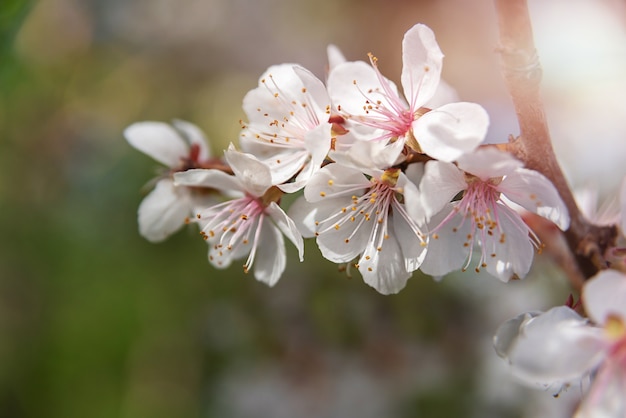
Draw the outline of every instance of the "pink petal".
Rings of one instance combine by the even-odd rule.
[[[482,179],[483,181],[504,176],[512,173],[517,169],[523,167],[523,163],[515,158],[509,153],[490,147],[480,148],[471,153],[462,156],[458,158],[457,163],[460,169]]]

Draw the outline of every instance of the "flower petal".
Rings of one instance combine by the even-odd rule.
[[[163,179],[158,181],[154,190],[144,198],[139,207],[138,212],[138,220],[140,233],[143,237],[152,242],[158,242],[162,241],[181,228],[185,223],[186,218],[190,215],[191,209],[191,204],[188,192],[185,188],[175,186],[173,182],[169,179]]]
[[[509,153],[490,147],[480,148],[471,153],[458,157],[457,164],[460,169],[482,179],[483,181],[487,181],[492,178],[501,177],[512,173],[517,169],[523,167],[523,163],[515,158]]]
[[[487,113],[480,105],[473,103],[460,102],[448,104],[427,113],[412,123],[413,133],[424,153],[438,160],[449,162],[456,160],[462,155],[472,151],[483,142],[489,123],[489,118]]]
[[[411,102],[411,108],[416,109],[420,107],[433,97],[439,84],[442,66],[443,55],[438,45],[432,30],[423,24],[417,24],[407,31],[403,39],[402,47],[403,53],[403,68],[401,77],[401,81],[406,98]]]
[[[243,188],[241,184],[236,177],[228,174],[220,170],[212,169],[191,169],[186,171],[174,173],[174,183],[179,186],[200,187],[215,189],[220,191],[227,195],[234,197],[238,197],[242,196]]]
[[[605,418],[626,417],[626,398],[624,395],[626,392],[626,373],[624,370],[623,365],[614,363],[609,358],[601,367],[598,373],[595,377],[591,388],[589,392],[582,402],[574,418]]]
[[[271,286],[275,285],[284,271],[286,264],[286,255],[283,235],[278,228],[271,223],[267,218],[261,225],[260,237],[256,250],[257,252],[254,261],[254,275],[256,279]]]
[[[411,219],[401,213],[404,211],[402,205],[393,205],[393,215],[390,215],[393,228],[391,232],[399,244],[400,249],[404,260],[404,267],[406,271],[410,273],[418,269],[422,263],[426,255],[426,238],[421,239],[418,235],[417,226]]]
[[[332,103],[336,105],[340,112],[356,116],[357,120],[359,116],[368,116],[365,104],[380,101],[380,108],[397,109],[398,104],[389,102],[390,93],[392,100],[400,100],[397,88],[395,84],[381,75],[380,80],[375,68],[362,61],[351,61],[336,66],[330,71],[327,84]],[[385,86],[381,85],[381,79]]]
[[[511,365],[513,373],[524,382],[531,385],[546,387],[571,382],[584,376],[597,366],[604,356],[605,343],[602,330],[588,325],[587,321],[581,317],[568,307],[560,306],[551,309],[545,313],[535,316],[530,315],[522,319],[516,318],[502,325],[496,334],[494,341],[499,353],[505,357]],[[513,336],[512,329],[519,323],[519,331],[517,336]]]
[[[286,213],[275,202],[271,202],[266,208],[265,210],[282,233],[295,245],[298,250],[299,258],[301,262],[303,261],[304,249],[304,245],[302,237],[296,225],[292,219],[288,217]]]
[[[561,199],[556,189],[550,181],[541,174],[535,171],[522,168],[518,168],[512,173],[506,176],[500,184],[498,188],[507,198],[528,210],[537,214],[553,222],[563,230],[568,229],[570,220],[567,208]]]
[[[397,293],[404,288],[411,273],[406,271],[405,266],[405,261],[399,244],[394,235],[390,235],[389,239],[385,240],[382,246],[378,249],[373,245],[368,245],[358,263],[358,268],[365,282],[374,288],[380,293],[385,295]]]
[[[181,163],[181,158],[186,158],[189,151],[188,146],[176,131],[168,123],[147,121],[134,123],[125,129],[124,135],[131,146],[148,155],[157,161],[169,167],[175,167]]]
[[[420,185],[421,198],[427,221],[434,215],[440,212],[458,193],[467,188],[467,184],[464,178],[463,172],[457,168],[454,164],[435,160],[426,162],[423,176]]]
[[[298,230],[304,238],[313,238],[317,228],[315,224],[315,219],[321,219],[322,217],[317,214],[319,207],[318,205],[307,201],[303,196],[301,196],[292,203],[288,210],[288,215],[295,223]],[[330,205],[328,210],[331,210]]]
[[[330,44],[327,47],[327,51],[328,63],[329,71],[338,65],[348,61],[347,60],[339,48],[336,45]]]
[[[467,262],[470,251],[469,246],[465,245],[467,235],[470,233],[470,222],[462,222],[462,217],[458,214],[437,229],[432,232],[428,244],[426,256],[420,268],[425,273],[437,277],[443,276],[453,271],[460,270]],[[453,212],[453,205],[448,204],[443,210],[431,218],[429,225],[435,227],[441,223],[445,218]]]
[[[486,247],[482,250],[486,255],[489,254],[488,259],[484,260],[487,265],[486,269],[492,275],[498,278],[503,282],[507,282],[513,278],[524,278],[530,269],[532,262],[534,253],[534,249],[529,237],[529,228],[523,221],[519,214],[506,206],[501,204],[496,204],[492,211],[498,214],[499,227],[501,234],[494,231],[493,235],[484,235],[482,244]]]
[[[327,165],[318,171],[309,181],[304,190],[304,196],[310,202],[316,202],[333,198],[345,196],[349,197],[370,186],[370,181],[358,170],[338,164],[334,163]]]
[[[225,151],[224,155],[226,160],[244,189],[252,195],[258,197],[262,196],[272,184],[272,177],[269,167],[250,154],[243,153],[236,150],[233,144],[231,143],[228,150]]]
[[[198,146],[200,151],[198,155],[198,160],[203,161],[209,159],[211,156],[211,151],[208,145],[208,142],[204,134],[200,128],[189,122],[177,119],[172,122],[177,130],[182,133],[189,143],[190,144]]]
[[[582,296],[586,312],[594,322],[601,325],[606,323],[608,317],[614,315],[620,318],[626,325],[626,275],[614,270],[603,270],[586,282],[583,288]]]

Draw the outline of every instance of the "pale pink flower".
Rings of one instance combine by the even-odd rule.
[[[154,190],[144,198],[138,209],[138,221],[140,234],[151,242],[160,242],[181,228],[185,223],[186,218],[190,216],[195,208],[211,202],[213,198],[209,193],[204,193],[197,189],[193,190],[187,187],[178,187],[174,185],[172,178],[174,172],[201,166],[211,157],[207,142],[201,130],[193,124],[176,119],[171,126],[167,123],[150,121],[134,123],[125,129],[124,135],[130,145],[148,155],[169,169],[157,178]]]
[[[554,222],[563,230],[569,226],[568,212],[553,185],[542,175],[537,172],[522,168],[522,163],[506,153],[493,148],[483,148],[459,158],[456,164],[440,161],[428,161],[420,185],[423,207],[430,229],[431,237],[428,254],[421,268],[427,274],[441,276],[458,269],[468,267],[474,250],[479,249],[477,272],[482,268],[505,282],[514,277],[522,278],[527,274],[533,259],[533,246],[540,248],[539,240],[523,221],[520,215],[507,203],[507,199]]]
[[[378,69],[376,58],[370,55],[371,66],[362,61],[339,63],[333,67],[328,77],[328,88],[333,104],[349,124],[366,126],[370,130],[361,136],[365,139],[377,140],[390,145],[398,142],[442,161],[453,161],[463,154],[474,150],[484,139],[489,122],[487,112],[478,104],[461,102],[445,104],[432,110],[429,106],[439,105],[443,101],[440,96],[434,97],[439,88],[443,56],[431,30],[425,25],[417,24],[406,32],[403,42],[403,66],[401,81],[405,97],[400,95],[395,84],[383,76]],[[397,146],[398,153],[403,149]]]
[[[592,322],[579,316],[575,311],[566,306],[556,307],[544,313],[537,312],[524,314],[505,323],[499,328],[494,339],[495,348],[499,355],[508,361],[514,374],[524,383],[545,388],[565,387],[587,377],[592,379],[591,388],[578,409],[575,418],[609,418],[626,416],[626,275],[613,270],[604,270],[585,283],[582,295],[583,305]]]
[[[243,107],[248,119],[240,135],[240,145],[243,151],[254,155],[271,168],[272,183],[287,192],[293,192],[302,188],[313,173],[319,169],[331,146],[331,125],[328,121],[330,116],[330,99],[323,83],[305,68],[291,64],[283,64],[270,67],[260,78],[258,87],[248,92],[243,101]]]
[[[304,190],[304,197],[294,203],[289,211],[305,237],[315,237],[322,254],[328,260],[338,263],[348,263],[358,257],[356,265],[365,282],[383,294],[397,293],[404,287],[412,272],[419,268],[425,254],[426,240],[418,224],[406,212],[405,204],[420,205],[418,189],[399,169],[381,170],[373,169],[364,174],[359,170],[333,163],[324,167],[312,177]]]
[[[202,227],[202,234],[209,244],[209,262],[218,268],[226,268],[236,259],[247,257],[243,270],[247,272],[254,266],[254,275],[256,279],[272,286],[276,283],[284,271],[286,264],[285,248],[283,234],[298,248],[300,261],[303,261],[303,240],[294,223],[278,205],[282,192],[272,185],[272,179],[269,167],[251,155],[236,151],[232,145],[225,153],[225,158],[235,175],[229,175],[222,171],[213,169],[195,169],[174,174],[174,180],[177,185],[193,187],[210,187],[234,198],[200,210],[195,217]]]

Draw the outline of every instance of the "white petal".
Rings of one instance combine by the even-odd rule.
[[[328,65],[330,70],[331,70],[338,65],[347,61],[345,57],[341,51],[336,45],[331,44],[327,46]]]
[[[419,171],[423,171],[423,164],[412,164],[408,167],[406,175],[403,172],[399,177],[397,187],[403,189],[404,205],[404,209],[409,216],[419,227],[425,224],[425,209],[422,201],[421,194],[414,182],[409,177],[410,174],[414,179],[419,180],[422,176],[416,172]]]
[[[615,363],[608,359],[603,365],[593,381],[591,389],[581,404],[574,418],[607,418],[626,417],[626,378],[626,374],[622,364]]]
[[[489,118],[487,113],[479,104],[461,102],[448,104],[427,113],[413,122],[413,133],[423,151],[430,156],[441,161],[451,162],[457,159],[462,155],[472,151],[483,142],[489,123]]]
[[[382,107],[389,108],[395,107],[388,101],[388,94],[383,90],[387,89],[395,100],[400,100],[397,88],[394,83],[383,77],[382,79],[385,86],[381,86],[381,82],[374,68],[362,61],[354,61],[340,64],[333,68],[328,77],[328,89],[332,102],[343,112],[353,115],[363,116],[367,115],[364,107],[367,101],[365,95],[370,99],[369,102],[376,103],[379,99]]]
[[[281,232],[295,245],[298,250],[299,258],[301,262],[303,261],[304,249],[304,245],[302,237],[296,225],[292,219],[288,217],[286,213],[275,202],[271,202],[265,210],[269,215]]]
[[[352,146],[347,153],[337,153],[332,155],[337,163],[363,170],[370,168],[374,168],[384,170],[398,164],[404,157],[401,152],[404,150],[404,141],[398,140],[388,144],[383,141],[372,140],[374,141],[356,141]]]
[[[138,221],[140,234],[148,240],[152,242],[158,242],[162,241],[181,228],[185,223],[185,219],[190,215],[191,207],[189,196],[187,189],[183,187],[176,187],[170,179],[164,179],[157,182],[155,189],[143,199],[138,210]]]
[[[534,252],[533,246],[529,239],[529,228],[523,221],[518,213],[503,205],[497,204],[495,209],[491,209],[493,213],[497,212],[499,227],[504,233],[504,237],[495,229],[493,235],[485,235],[484,246],[484,251],[487,256],[486,263],[488,272],[502,281],[507,282],[514,277],[520,278],[524,278],[530,269],[532,263]],[[475,234],[479,234],[478,230]]]
[[[181,158],[188,157],[189,147],[176,131],[168,123],[147,121],[135,123],[126,128],[124,132],[125,137],[131,146],[148,155],[157,161],[169,167],[175,167],[181,163]]]
[[[308,132],[305,136],[305,145],[308,153],[307,156],[308,161],[304,165],[292,183],[283,184],[278,186],[282,190],[287,193],[292,193],[297,191],[304,187],[315,173],[319,171],[329,151],[331,142],[331,136],[330,132],[331,124],[323,124]]]
[[[286,256],[283,236],[279,229],[272,224],[269,219],[265,219],[261,227],[260,241],[257,245],[257,253],[255,257],[253,269],[254,269],[254,275],[256,279],[269,285],[274,286],[281,276],[284,271],[286,264]]]
[[[198,146],[200,151],[198,155],[198,160],[203,161],[209,159],[211,156],[211,151],[208,145],[208,142],[204,134],[200,128],[193,124],[189,122],[181,120],[174,120],[173,125],[183,134],[190,144],[194,144]]]
[[[434,109],[450,103],[459,102],[460,100],[458,95],[455,89],[446,82],[444,80],[440,80],[439,84],[435,92],[434,96],[422,106],[426,107],[430,109]]]
[[[466,240],[466,236],[470,233],[469,222],[461,223],[462,219],[458,214],[442,226],[434,231],[431,235],[428,244],[426,256],[420,268],[425,273],[436,277],[445,275],[453,271],[460,270],[466,264],[469,254],[470,248],[464,245]],[[443,221],[453,210],[453,206],[449,203],[446,208],[439,213],[433,216],[429,224],[430,228],[433,229]]]
[[[425,166],[424,174],[420,184],[421,197],[427,221],[434,215],[440,212],[458,193],[467,188],[467,184],[464,178],[463,172],[457,168],[454,164],[440,161],[428,161]]]
[[[407,219],[400,212],[404,209],[398,206],[393,206],[394,212],[390,217],[393,228],[392,232],[399,245],[404,261],[404,269],[410,273],[418,269],[422,263],[426,255],[426,240],[422,241],[418,235],[415,223]]]
[[[498,188],[507,198],[528,210],[537,214],[553,222],[563,230],[567,230],[570,221],[567,208],[561,199],[556,189],[548,179],[538,172],[522,168],[518,168],[515,172],[506,176],[500,184]]]
[[[304,94],[302,88],[300,90],[300,95],[305,94],[305,98],[299,97],[300,101],[307,104],[307,107],[312,106],[317,118],[317,125],[329,122],[327,112],[331,102],[327,89],[323,82],[319,79],[310,71],[303,67],[295,65],[292,70],[300,80],[306,92]]]
[[[366,188],[371,186],[370,182],[359,170],[334,163],[327,165],[318,171],[309,181],[304,190],[304,196],[310,202],[316,202],[342,196],[351,196]]]
[[[600,325],[605,324],[607,319],[610,315],[614,315],[620,318],[626,323],[626,275],[614,270],[603,270],[584,284],[582,296],[586,312],[593,321]]]
[[[336,263],[345,263],[351,261],[363,252],[370,238],[375,222],[371,221],[364,221],[364,217],[359,217],[353,222],[348,221],[339,226],[331,217],[333,216],[342,217],[347,216],[343,213],[342,208],[349,208],[353,201],[348,197],[335,199],[320,201],[316,203],[317,207],[316,216],[320,217],[314,220],[319,223],[317,230],[319,234],[316,241],[321,252],[324,257],[329,260]]]
[[[471,153],[459,157],[457,161],[458,167],[462,170],[480,178],[484,181],[513,173],[515,170],[523,167],[523,163],[515,158],[509,153],[490,147],[480,148]]]
[[[317,213],[319,205],[307,201],[303,196],[301,196],[292,203],[288,210],[288,215],[294,222],[301,235],[305,238],[311,238],[315,236],[316,229],[315,220],[320,218]]]
[[[365,282],[377,290],[380,294],[393,294],[397,293],[404,288],[411,273],[406,271],[405,266],[405,261],[400,247],[394,236],[391,236],[384,241],[379,252],[374,244],[368,246],[359,261],[359,270]]]
[[[512,368],[514,374],[524,382],[532,385],[547,386],[574,381],[586,375],[597,366],[604,356],[605,343],[602,330],[588,325],[586,320],[577,315],[574,311],[567,307],[562,306],[553,308],[545,313],[522,321],[519,327],[519,332],[516,338],[511,338],[511,324],[506,322],[496,334],[495,344],[500,347],[500,352],[505,355]],[[498,343],[499,338],[510,341],[509,345]],[[519,318],[512,320],[519,324]]]
[[[247,192],[254,196],[258,197],[262,196],[265,192],[272,184],[272,178],[269,166],[261,162],[252,155],[240,152],[235,149],[233,144],[230,144],[229,149],[225,151],[224,156],[233,171],[235,175]]]
[[[423,24],[417,24],[407,31],[404,37],[402,45],[403,55],[403,68],[401,78],[402,84],[406,98],[411,102],[411,108],[416,109],[420,107],[433,97],[439,84],[442,66],[443,55],[436,41],[435,36],[432,30]]]
[[[243,188],[239,180],[235,177],[220,170],[212,169],[191,169],[186,171],[174,173],[174,181],[176,185],[183,186],[211,188],[218,190],[226,194],[231,195],[235,192],[242,192]]]

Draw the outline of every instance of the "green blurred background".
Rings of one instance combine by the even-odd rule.
[[[567,288],[547,260],[538,259],[543,276],[556,276],[556,285],[533,274],[526,281],[505,286],[490,278],[457,276],[439,283],[417,274],[398,296],[380,296],[357,276],[349,279],[321,257],[311,241],[300,265],[291,247],[287,273],[272,290],[236,268],[215,271],[206,261],[206,247],[193,227],[182,231],[163,244],[152,245],[137,235],[136,212],[145,183],[155,174],[156,163],[132,149],[123,139],[122,130],[133,121],[187,119],[205,130],[215,154],[237,139],[242,99],[268,65],[296,61],[324,78],[326,44],[336,43],[350,59],[363,59],[370,50],[378,56],[381,70],[397,81],[401,66],[400,43],[404,31],[419,21],[433,27],[446,57],[443,74],[465,100],[479,102],[500,117],[491,125],[490,140],[502,140],[517,129],[499,76],[494,17],[489,1],[327,0],[205,0],[0,0],[0,418],[159,417],[515,417],[523,415],[530,395],[500,370],[489,343],[496,325],[515,314],[565,299]]]

